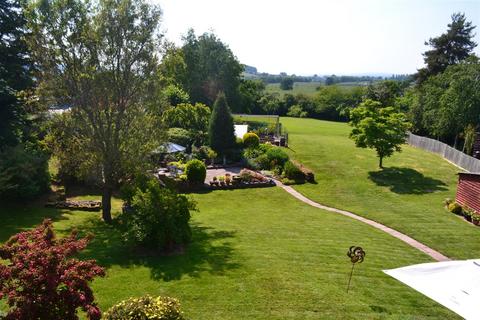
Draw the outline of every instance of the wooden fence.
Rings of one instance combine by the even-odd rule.
[[[428,151],[436,153],[440,155],[446,159],[460,167],[469,172],[476,173],[480,173],[480,160],[470,156],[444,143],[430,138],[424,137],[409,133],[407,140],[408,144]]]

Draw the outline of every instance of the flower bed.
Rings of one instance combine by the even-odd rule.
[[[223,176],[214,177],[209,183],[209,188],[215,190],[230,189],[251,188],[268,187],[275,186],[275,182],[271,179],[269,179],[257,172],[250,170],[246,169],[242,169],[239,175],[232,176],[232,175],[228,173]]]

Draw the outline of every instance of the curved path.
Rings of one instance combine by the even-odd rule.
[[[317,208],[336,213],[349,217],[367,224],[375,228],[385,232],[396,238],[421,251],[428,255],[437,261],[449,261],[450,259],[439,252],[431,248],[404,234],[384,225],[369,219],[362,217],[350,212],[322,205],[309,199],[291,187],[285,185],[278,181],[275,181],[277,185],[284,189],[287,192],[294,197],[305,203]]]

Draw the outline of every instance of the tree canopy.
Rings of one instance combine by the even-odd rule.
[[[470,56],[473,50],[478,45],[473,41],[474,35],[473,31],[477,27],[471,24],[472,22],[467,21],[465,15],[461,13],[454,13],[451,17],[452,20],[448,27],[447,31],[438,37],[431,38],[424,44],[432,47],[432,49],[427,51],[423,54],[426,67],[419,70],[416,76],[418,81],[421,83],[427,79],[430,76],[438,74],[442,72],[450,65],[456,64]]]
[[[417,116],[417,122],[420,122],[421,128],[425,128],[430,135],[447,140],[453,141],[456,148],[459,135],[470,125],[476,127],[480,124],[480,64],[477,58],[472,57],[459,64],[450,66],[444,72],[429,78],[424,82],[421,89],[417,91],[418,98],[422,103],[415,105]]]
[[[366,148],[371,148],[375,149],[379,160],[379,167],[383,168],[383,158],[391,156],[395,151],[401,151],[401,145],[405,143],[407,130],[409,129],[409,125],[404,114],[395,110],[393,107],[383,107],[380,102],[367,99],[356,108],[351,111],[350,116],[351,119],[350,124],[353,128],[350,137],[355,143],[357,147]]]
[[[33,56],[40,68],[37,77],[40,83],[38,94],[50,105],[66,105],[71,107],[72,122],[76,129],[72,131],[70,143],[76,142],[80,149],[76,157],[90,160],[87,167],[95,167],[100,169],[101,174],[103,218],[107,222],[111,221],[111,195],[118,182],[128,171],[142,168],[148,161],[150,152],[160,144],[157,124],[149,111],[150,93],[157,91],[152,89],[157,62],[155,52],[158,45],[157,33],[161,12],[159,8],[148,4],[144,1],[114,0],[102,0],[94,7],[81,0],[64,1],[58,0],[32,2],[29,8],[29,27],[32,32],[28,39]]]
[[[26,113],[18,96],[21,91],[29,88],[34,84],[31,75],[32,64],[24,38],[26,33],[26,21],[19,0],[5,0],[0,3],[0,151],[6,146],[12,146],[20,141],[22,128]]]
[[[219,154],[225,157],[227,151],[234,147],[236,140],[234,130],[233,118],[230,111],[225,95],[221,92],[215,101],[210,121],[209,130],[209,134],[210,146]]]
[[[285,77],[281,79],[280,84],[280,88],[283,90],[292,90],[293,88],[294,82],[292,78],[288,77]]]
[[[228,102],[235,110],[239,110],[241,102],[239,97],[238,88],[240,84],[243,67],[226,44],[224,44],[214,33],[205,33],[197,37],[191,28],[183,39],[183,44],[180,48],[176,48],[171,45],[166,49],[160,69],[163,78],[180,85],[189,95],[192,102],[199,102],[212,106],[219,92],[224,92]]]

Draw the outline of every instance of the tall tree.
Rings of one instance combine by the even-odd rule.
[[[219,154],[223,156],[224,164],[226,163],[226,154],[230,149],[234,147],[236,140],[234,130],[233,118],[224,94],[220,93],[215,101],[210,121],[209,130],[209,134],[210,146]]]
[[[25,116],[25,112],[18,97],[19,92],[27,89],[33,85],[33,83],[30,72],[32,67],[24,37],[26,32],[25,27],[26,22],[20,4],[20,0],[5,0],[0,2],[0,150],[9,145],[14,145],[18,142],[23,120]]]
[[[397,98],[401,96],[403,92],[403,86],[407,83],[393,80],[384,80],[377,82],[373,83],[368,86],[365,94],[365,98],[373,100],[378,101],[384,106],[393,106]]]
[[[238,88],[240,84],[243,67],[239,62],[227,45],[222,42],[215,34],[209,33],[205,33],[197,37],[192,29],[188,33],[183,39],[184,43],[182,47],[183,58],[186,66],[186,77],[184,77],[184,88],[189,94],[192,102],[201,102],[207,105],[211,106],[220,92],[224,92],[230,106],[235,110],[239,110],[240,104],[238,92]]]
[[[280,88],[283,90],[292,90],[293,88],[294,82],[292,78],[290,77],[285,77],[281,79],[280,84]]]
[[[29,8],[29,24],[32,34],[28,39],[30,47],[41,71],[37,76],[40,82],[38,94],[49,104],[66,105],[71,106],[71,114],[75,126],[74,137],[81,149],[80,153],[71,156],[89,160],[88,166],[100,167],[102,175],[102,191],[103,219],[107,222],[111,222],[111,202],[112,192],[126,172],[134,168],[141,167],[147,162],[150,151],[159,145],[157,127],[154,119],[149,111],[150,93],[159,91],[152,88],[157,63],[154,50],[158,47],[157,31],[161,14],[160,9],[141,0],[100,0],[93,5],[81,0],[60,0],[42,1],[33,1]]]
[[[431,136],[448,141],[453,141],[454,146],[457,147],[458,139],[468,125],[476,127],[480,124],[480,63],[476,57],[471,57],[456,65],[449,66],[443,73],[431,77],[425,81],[418,93],[422,102],[423,112],[422,124],[428,131]]]
[[[350,124],[353,128],[350,137],[355,143],[357,147],[366,148],[371,148],[375,149],[379,160],[379,167],[383,169],[383,159],[390,156],[396,151],[401,151],[401,145],[405,143],[406,139],[406,135],[409,125],[404,114],[396,111],[393,107],[382,107],[382,103],[368,99],[351,111],[350,116],[351,119]]]
[[[421,83],[431,76],[441,73],[450,65],[456,64],[470,56],[473,50],[478,45],[473,41],[474,35],[473,31],[476,27],[471,22],[467,21],[465,15],[461,13],[455,13],[451,16],[452,22],[448,24],[448,28],[446,32],[439,36],[434,38],[431,38],[424,44],[432,47],[432,49],[427,51],[423,54],[426,67],[418,70],[416,77],[419,83]]]
[[[262,112],[259,102],[263,95],[265,90],[265,83],[261,80],[253,80],[243,79],[240,84],[239,88],[240,100],[241,98],[240,108],[243,112],[257,114]]]

